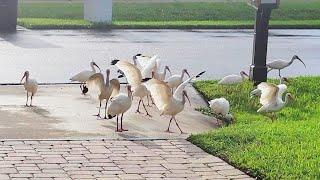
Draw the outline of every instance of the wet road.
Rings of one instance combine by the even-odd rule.
[[[179,73],[182,68],[187,68],[192,73],[196,73],[206,69],[207,71],[205,78],[220,78],[231,73],[237,73],[241,70],[248,70],[251,62],[253,34],[251,30],[142,30],[121,30],[103,31],[81,30],[42,30],[36,31],[32,30],[20,30],[14,34],[0,34],[0,83],[18,83],[24,70],[31,70],[31,76],[37,78],[39,82],[54,83],[62,83],[67,82],[71,75],[89,67],[89,61],[94,60],[104,69],[108,67],[111,59],[130,59],[133,55],[138,53],[151,54],[158,54],[169,65],[174,72]],[[297,62],[282,73],[287,76],[308,75],[319,75],[320,60],[320,30],[271,30],[271,35],[269,42],[268,59],[281,58],[289,59],[295,54],[299,55],[307,64],[307,69]],[[274,71],[272,75],[277,74]]]

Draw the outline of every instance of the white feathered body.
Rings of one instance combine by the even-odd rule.
[[[94,89],[94,87],[98,87],[100,93],[98,97],[100,101],[105,100],[109,100],[110,98],[115,96],[119,94],[120,88],[120,81],[119,83],[118,79],[113,79],[109,81],[109,75],[107,72],[107,78],[105,82],[104,78],[105,79],[103,74],[101,73],[96,73],[89,78],[87,82],[88,86],[90,86],[90,88]]]
[[[166,75],[165,71],[164,73],[158,73],[160,72],[156,73],[155,72],[155,77],[153,78],[160,80],[160,81],[164,81],[166,76]]]
[[[227,76],[226,76],[219,81],[218,84],[223,85],[229,85],[242,83],[244,80],[244,78],[242,76],[238,75],[229,75]]]
[[[170,77],[167,81],[167,83],[170,88],[174,88],[179,86],[182,82],[182,76],[180,75],[174,75]]]
[[[29,93],[32,93],[34,96],[36,93],[38,88],[38,84],[36,80],[34,79],[28,79],[25,83],[24,81],[24,86],[25,90]]]
[[[114,85],[109,85],[111,86],[107,87],[103,90],[101,92],[99,96],[99,100],[103,100],[105,99],[109,100],[109,99],[114,97],[119,94],[119,89],[114,89],[116,88],[112,86]]]
[[[115,97],[114,98],[109,106],[107,111],[108,115],[114,116],[122,114],[129,110],[132,104],[132,98],[130,97],[126,94],[120,94]]]
[[[142,78],[152,78],[152,72],[157,72],[157,63],[156,59],[153,59],[157,57],[156,56],[154,57],[152,57],[149,61],[147,65],[143,67],[142,71],[141,69]]]
[[[165,115],[176,116],[174,115],[178,114],[183,111],[185,104],[182,100],[178,99],[172,98],[169,104],[168,104],[161,109],[158,110],[160,110],[160,114],[163,115]]]
[[[142,98],[150,94],[150,93],[147,89],[144,84],[139,84],[141,85],[135,86],[132,88],[133,94],[134,97],[138,97]]]
[[[277,60],[267,63],[267,67],[272,69],[276,69],[280,70],[278,69],[283,69],[289,66],[290,64],[290,62],[283,60]]]
[[[230,107],[229,101],[228,101],[224,98],[220,98],[212,100],[209,103],[210,107],[215,114],[219,115],[219,114],[223,116],[224,117],[229,113]]]
[[[278,99],[278,102],[274,104],[267,104],[263,106],[259,109],[258,110],[257,112],[261,113],[262,112],[276,112],[280,110],[285,106],[285,101],[284,103],[282,99]]]
[[[142,81],[142,75],[140,70],[134,65],[126,61],[118,61],[116,64],[117,67],[124,73],[129,84],[132,86],[133,96],[142,98],[150,94],[146,87],[145,86],[141,81]]]
[[[73,82],[77,81],[78,82],[84,83],[89,80],[90,77],[96,73],[96,71],[92,71],[87,70],[83,71],[77,74],[71,78],[69,79]]]
[[[261,83],[262,84],[259,84],[257,90],[258,88],[261,92],[260,103],[263,106],[256,112],[275,112],[281,110],[286,104],[287,103],[283,101],[282,97],[283,93],[285,93],[287,89],[287,86],[284,84],[276,85],[265,83]]]

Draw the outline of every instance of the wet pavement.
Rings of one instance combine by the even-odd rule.
[[[18,83],[24,70],[31,70],[31,76],[36,78],[39,82],[54,83],[63,83],[67,82],[71,75],[89,67],[89,61],[94,60],[104,69],[109,67],[110,61],[115,58],[122,59],[130,59],[133,55],[138,53],[151,54],[158,54],[171,68],[176,73],[180,73],[182,68],[187,68],[192,73],[196,73],[206,69],[207,71],[205,78],[212,78],[216,79],[232,73],[237,73],[242,70],[248,70],[251,61],[253,34],[252,30],[115,30],[109,31],[105,30],[101,31],[85,30],[27,30],[21,29],[17,33],[11,34],[0,34],[0,65],[1,69],[0,74],[0,83]],[[319,49],[320,45],[320,30],[271,30],[270,34],[268,59],[280,58],[289,59],[295,54],[299,55],[307,64],[307,69],[297,62],[283,72],[284,76],[311,75],[319,75],[320,57]],[[276,75],[275,71],[270,75]]]

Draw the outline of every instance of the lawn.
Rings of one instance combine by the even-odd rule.
[[[254,9],[250,7],[244,2],[214,2],[164,3],[123,3],[115,2],[113,9],[113,23],[112,27],[119,28],[144,28],[148,27],[157,28],[218,28],[249,28],[253,27],[255,13]],[[87,22],[83,22],[79,23],[83,16],[83,5],[77,2],[71,3],[45,3],[41,2],[37,3],[25,3],[21,2],[19,8],[19,24],[24,25],[30,25],[29,28],[49,28],[55,24],[48,25],[42,18],[48,18],[52,24],[56,18],[60,20],[56,22],[58,28],[70,28],[70,25],[65,25],[66,21],[70,24],[80,24],[76,27],[91,28],[97,26]],[[306,2],[283,0],[280,9],[273,11],[271,26],[274,28],[320,28],[320,0],[314,0]],[[101,24],[97,27],[103,27]]]
[[[320,123],[319,119],[320,115],[320,77],[298,77],[291,80],[288,91],[294,95],[295,101],[291,103],[282,111],[277,113],[277,119],[274,123],[266,116],[257,113],[256,110],[260,107],[257,98],[253,99],[249,99],[249,93],[253,89],[252,84],[248,82],[241,85],[227,88],[229,93],[226,92],[227,87],[217,85],[217,81],[200,81],[195,83],[196,89],[203,94],[206,99],[211,99],[219,97],[225,97],[230,101],[232,109],[231,110],[237,121],[236,123],[230,126],[214,130],[208,133],[190,136],[189,140],[209,153],[221,157],[237,167],[260,179],[320,179]],[[201,108],[200,110],[206,114],[210,114],[209,108]]]

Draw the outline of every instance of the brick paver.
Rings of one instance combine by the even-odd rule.
[[[225,162],[219,158],[212,156],[206,153],[186,140],[174,139],[176,140],[70,140],[62,140],[58,141],[54,140],[39,141],[35,140],[31,141],[0,141],[0,179],[86,179],[249,179],[251,178]]]

